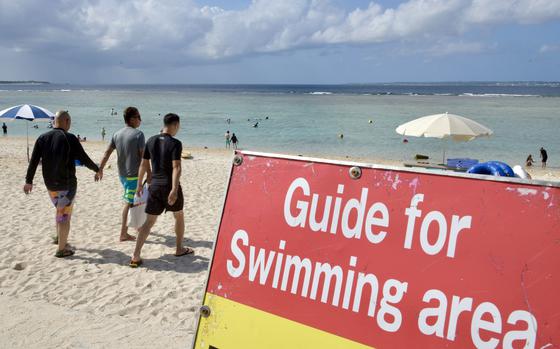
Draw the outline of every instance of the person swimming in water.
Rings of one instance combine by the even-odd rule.
[[[534,161],[532,157],[532,154],[529,154],[526,160],[526,167],[531,167],[533,165]]]

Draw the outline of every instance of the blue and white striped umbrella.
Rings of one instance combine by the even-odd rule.
[[[0,119],[7,119],[12,120],[19,119],[29,121],[52,121],[54,118],[54,114],[48,110],[44,108],[28,104],[24,104],[8,108],[0,111]],[[30,157],[29,152],[29,138],[28,123],[26,123],[27,152],[27,157],[29,162]]]
[[[23,104],[25,105],[20,105],[11,107],[0,111],[0,118],[5,119],[21,119],[29,121],[50,121],[54,118],[54,114],[48,110],[44,108],[27,104]]]

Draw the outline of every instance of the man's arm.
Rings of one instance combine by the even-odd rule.
[[[172,163],[172,188],[170,193],[168,197],[168,203],[169,205],[173,205],[177,199],[181,173],[182,170],[181,165],[181,161],[180,159],[178,160],[173,160]]]
[[[70,142],[72,149],[71,149],[74,154],[75,158],[77,159],[84,165],[91,170],[95,172],[99,172],[99,168],[91,159],[87,154],[81,144],[75,136],[71,134],[67,134],[67,138],[71,141]]]
[[[115,148],[113,144],[114,143],[110,143],[106,150],[99,166],[99,170],[95,175],[95,180],[98,181],[102,179],[103,175],[103,170],[111,155]]]
[[[149,186],[151,184],[152,180],[152,175],[151,166],[148,166],[146,170],[146,180]]]
[[[151,173],[150,164],[150,160],[148,159],[142,159],[139,169],[137,185],[137,189],[136,192],[137,196],[142,196],[143,188],[143,179],[147,172]]]
[[[144,134],[140,132],[140,135],[138,139],[138,146],[139,144],[138,150],[139,156],[140,158],[144,158],[145,141]],[[147,174],[146,180],[148,184],[151,184],[152,177],[151,166],[147,166],[146,171],[146,176]]]
[[[32,154],[30,162],[29,161],[26,177],[26,182],[23,189],[26,194],[30,193],[32,190],[33,184],[33,179],[37,168],[41,158],[42,153],[41,144],[42,142],[40,137],[35,143]]]
[[[182,143],[176,139],[174,146],[171,150],[172,168],[172,187],[170,193],[168,197],[168,201],[169,205],[173,205],[177,199],[178,195],[178,191],[180,183],[181,169],[182,171],[181,165],[181,161]]]

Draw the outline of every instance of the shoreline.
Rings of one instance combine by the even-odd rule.
[[[380,158],[357,156],[330,156],[323,154],[312,153],[306,154],[287,152],[282,152],[272,153],[268,151],[260,151],[256,149],[246,149],[240,148],[240,150],[298,157],[315,158],[321,160],[349,161],[372,165],[390,166],[395,167],[405,168],[402,161]],[[529,173],[533,179],[556,182],[560,182],[560,167],[548,166],[544,170],[540,166],[540,162],[535,162],[535,165],[531,167],[522,167]],[[215,155],[225,157],[229,156],[233,157],[233,149],[227,149],[219,147],[190,147],[187,145],[183,145],[183,150],[194,154]],[[89,149],[96,151],[105,151],[108,142],[99,140],[89,140],[81,143],[86,151]],[[5,140],[13,140],[17,142],[25,142],[26,138],[19,136],[9,136],[7,137],[0,137],[0,145]],[[31,152],[36,138],[29,138],[30,154]],[[406,167],[407,171],[413,168]],[[116,153],[111,156],[116,158]],[[25,158],[25,146],[23,150]],[[409,162],[413,161],[412,157]]]

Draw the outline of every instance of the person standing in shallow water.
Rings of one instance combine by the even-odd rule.
[[[89,157],[76,137],[68,132],[71,126],[71,117],[67,111],[58,111],[55,116],[54,123],[54,128],[38,137],[35,143],[31,159],[28,166],[25,184],[23,190],[25,194],[31,193],[33,186],[33,180],[38,164],[42,160],[42,171],[44,182],[51,200],[56,209],[56,224],[58,249],[55,256],[61,258],[74,255],[74,250],[67,244],[70,228],[70,222],[74,200],[77,189],[77,181],[75,173],[75,160],[79,160],[85,166],[95,172],[99,172],[99,168]]]
[[[225,141],[226,149],[229,149],[231,146],[231,137],[230,132],[228,129],[225,134]]]
[[[547,151],[542,147],[540,149],[540,155],[542,163],[542,168],[546,168],[546,165],[548,157]]]
[[[134,252],[129,264],[134,269],[142,264],[141,253],[142,248],[158,216],[167,211],[173,212],[175,220],[176,247],[175,256],[178,257],[194,253],[193,248],[183,247],[184,227],[184,219],[183,208],[184,202],[182,190],[180,184],[182,143],[174,137],[178,132],[180,127],[180,119],[178,115],[171,113],[164,116],[164,126],[161,134],[151,137],[146,143],[138,177],[137,195],[142,195],[142,189],[141,182],[145,174],[149,172],[151,166],[152,176],[152,183],[149,189],[149,194],[145,211],[147,215],[146,221],[139,230]]]
[[[141,162],[145,144],[145,138],[143,133],[138,129],[141,123],[141,116],[137,108],[133,107],[128,107],[124,110],[123,115],[125,126],[114,134],[108,147],[100,164],[100,170],[95,179],[101,180],[103,176],[103,170],[112,154],[113,150],[117,149],[119,179],[124,189],[123,199],[124,203],[121,218],[122,218],[119,241],[134,241],[136,238],[128,233],[128,228],[127,223],[129,210],[133,205],[137,187],[139,167]],[[151,173],[148,172],[147,176],[148,184],[151,180]]]
[[[231,142],[233,145],[233,147],[236,151],[237,147],[238,139],[235,134],[234,132],[231,137]]]
[[[7,126],[4,122],[2,126],[3,134],[3,135],[7,135]]]

